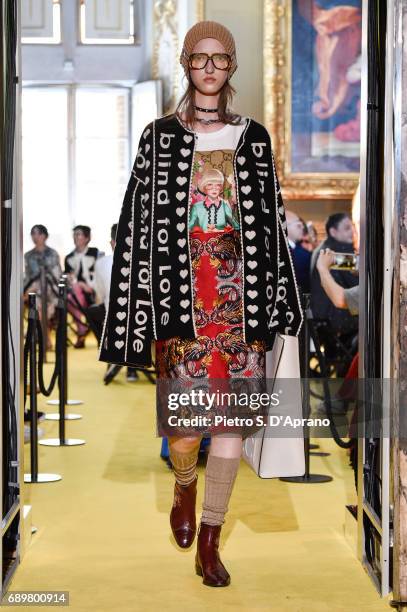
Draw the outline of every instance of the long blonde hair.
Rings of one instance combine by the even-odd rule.
[[[226,80],[220,92],[218,106],[218,117],[220,121],[226,124],[238,125],[241,121],[242,117],[230,109],[233,98],[236,91],[230,83],[229,80]],[[181,98],[175,110],[175,113],[184,124],[192,130],[195,119],[195,111],[194,107],[195,101],[195,87],[190,77],[188,75],[188,86]],[[184,119],[181,118],[181,113],[184,113]]]

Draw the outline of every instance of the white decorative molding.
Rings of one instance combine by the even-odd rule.
[[[35,37],[36,38],[53,38],[53,0],[21,0],[21,27],[22,37],[27,38]]]
[[[184,72],[179,62],[179,58],[185,34],[192,25],[199,21],[204,19],[205,5],[204,0],[154,0],[153,7],[153,40],[152,75],[154,79],[161,79],[163,83],[163,107],[165,113],[172,112],[185,85]]]
[[[196,20],[197,22],[205,20],[205,0],[196,0]]]
[[[179,9],[177,0],[155,0],[153,8],[154,38],[152,70],[153,79],[162,79],[163,85],[163,101],[165,113],[172,109],[178,97],[180,68],[179,59],[178,11]]]
[[[114,39],[129,39],[131,35],[131,25],[130,20],[131,8],[131,4],[130,0],[85,0],[84,4],[85,20],[85,37],[88,39],[99,39],[103,38]]]

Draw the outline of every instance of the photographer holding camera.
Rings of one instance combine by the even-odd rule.
[[[346,345],[357,332],[358,328],[358,319],[348,311],[336,306],[335,302],[331,300],[324,287],[316,264],[320,251],[328,248],[336,253],[349,254],[354,254],[355,250],[353,245],[354,233],[352,220],[347,213],[336,213],[329,216],[326,223],[326,231],[327,237],[321,245],[313,253],[311,261],[311,306],[314,317],[318,319],[329,320],[334,333],[339,333]],[[337,284],[344,288],[351,288],[358,284],[357,276],[346,269],[337,269],[330,272]]]
[[[336,259],[335,253],[328,249],[321,249],[316,263],[316,267],[320,275],[321,285],[332,302],[337,308],[346,309],[353,315],[359,315],[359,284],[349,288],[344,288],[337,283],[331,274],[330,267],[335,263]],[[359,375],[358,366],[358,351],[354,356],[341,386],[332,400],[331,409],[333,414],[346,414],[348,409],[348,402],[357,399],[357,380]],[[349,450],[350,463],[355,473],[355,483],[357,488],[357,438],[355,435],[355,425],[357,417],[357,405],[356,403],[353,413],[349,430],[349,436],[354,440],[354,444]],[[327,411],[325,401],[324,401],[315,409],[318,415],[326,415]]]
[[[335,263],[335,253],[328,248],[321,249],[316,263],[316,267],[319,273],[322,287],[329,298],[336,308],[347,309],[353,315],[359,315],[359,284],[349,288],[344,288],[336,282],[330,271],[330,267]]]

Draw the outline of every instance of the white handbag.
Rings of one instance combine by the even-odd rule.
[[[302,476],[305,472],[304,440],[302,427],[294,429],[300,435],[294,438],[283,425],[273,426],[268,423],[253,435],[244,439],[242,457],[260,478],[270,478],[296,476]],[[266,352],[266,375],[269,394],[277,392],[276,387],[280,378],[285,395],[276,413],[277,414],[303,419],[298,337],[285,335],[277,334],[272,350]],[[285,437],[278,437],[279,429],[282,434],[284,429]],[[287,384],[287,379],[293,379],[291,383]],[[270,408],[270,413],[274,412],[273,408]]]

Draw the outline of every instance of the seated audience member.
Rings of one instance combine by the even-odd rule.
[[[48,230],[44,225],[39,224],[32,226],[31,233],[31,237],[34,244],[34,248],[24,254],[24,302],[28,303],[28,292],[35,292],[37,295],[37,303],[40,320],[42,316],[42,306],[41,302],[42,298],[41,285],[41,271],[45,270],[45,277],[47,285],[46,297],[47,311],[47,332],[50,325],[50,321],[55,317],[55,311],[58,300],[58,291],[57,287],[62,272],[58,252],[46,244],[48,237]],[[47,349],[51,349],[51,342],[47,333]]]
[[[311,253],[302,246],[301,244],[304,234],[304,225],[302,220],[293,212],[289,210],[286,210],[286,214],[288,241],[290,248],[297,280],[300,288],[303,293],[309,293],[310,289],[310,273]]]
[[[342,336],[353,337],[358,331],[358,317],[349,311],[339,308],[330,299],[321,283],[320,273],[315,264],[321,250],[328,248],[335,252],[346,253],[354,253],[353,239],[354,235],[353,224],[348,214],[338,213],[330,216],[326,223],[326,229],[327,237],[323,243],[313,251],[311,261],[311,306],[314,318],[325,319],[330,321],[333,331]],[[358,276],[347,270],[331,270],[330,274],[339,286],[345,289],[351,288],[358,284]]]
[[[113,253],[99,258],[95,263],[94,282],[94,287],[96,295],[96,303],[85,310],[89,325],[96,337],[99,345],[102,337],[104,320],[108,308],[112,267],[113,263]],[[117,374],[121,370],[121,366],[113,364],[109,364],[104,379],[107,385]],[[110,243],[113,252],[115,246],[115,241],[117,229],[117,223],[111,226],[111,238]],[[127,381],[136,381],[138,377],[135,369],[129,367],[127,370]]]
[[[91,231],[90,227],[83,225],[77,225],[73,230],[73,237],[75,249],[65,257],[65,272],[69,277],[72,292],[68,293],[68,310],[74,317],[77,329],[77,340],[74,346],[76,348],[85,348],[85,338],[89,330],[88,326],[82,319],[85,309],[89,307],[95,301],[94,280],[94,274],[95,264],[100,252],[97,248],[88,246],[91,239]]]

